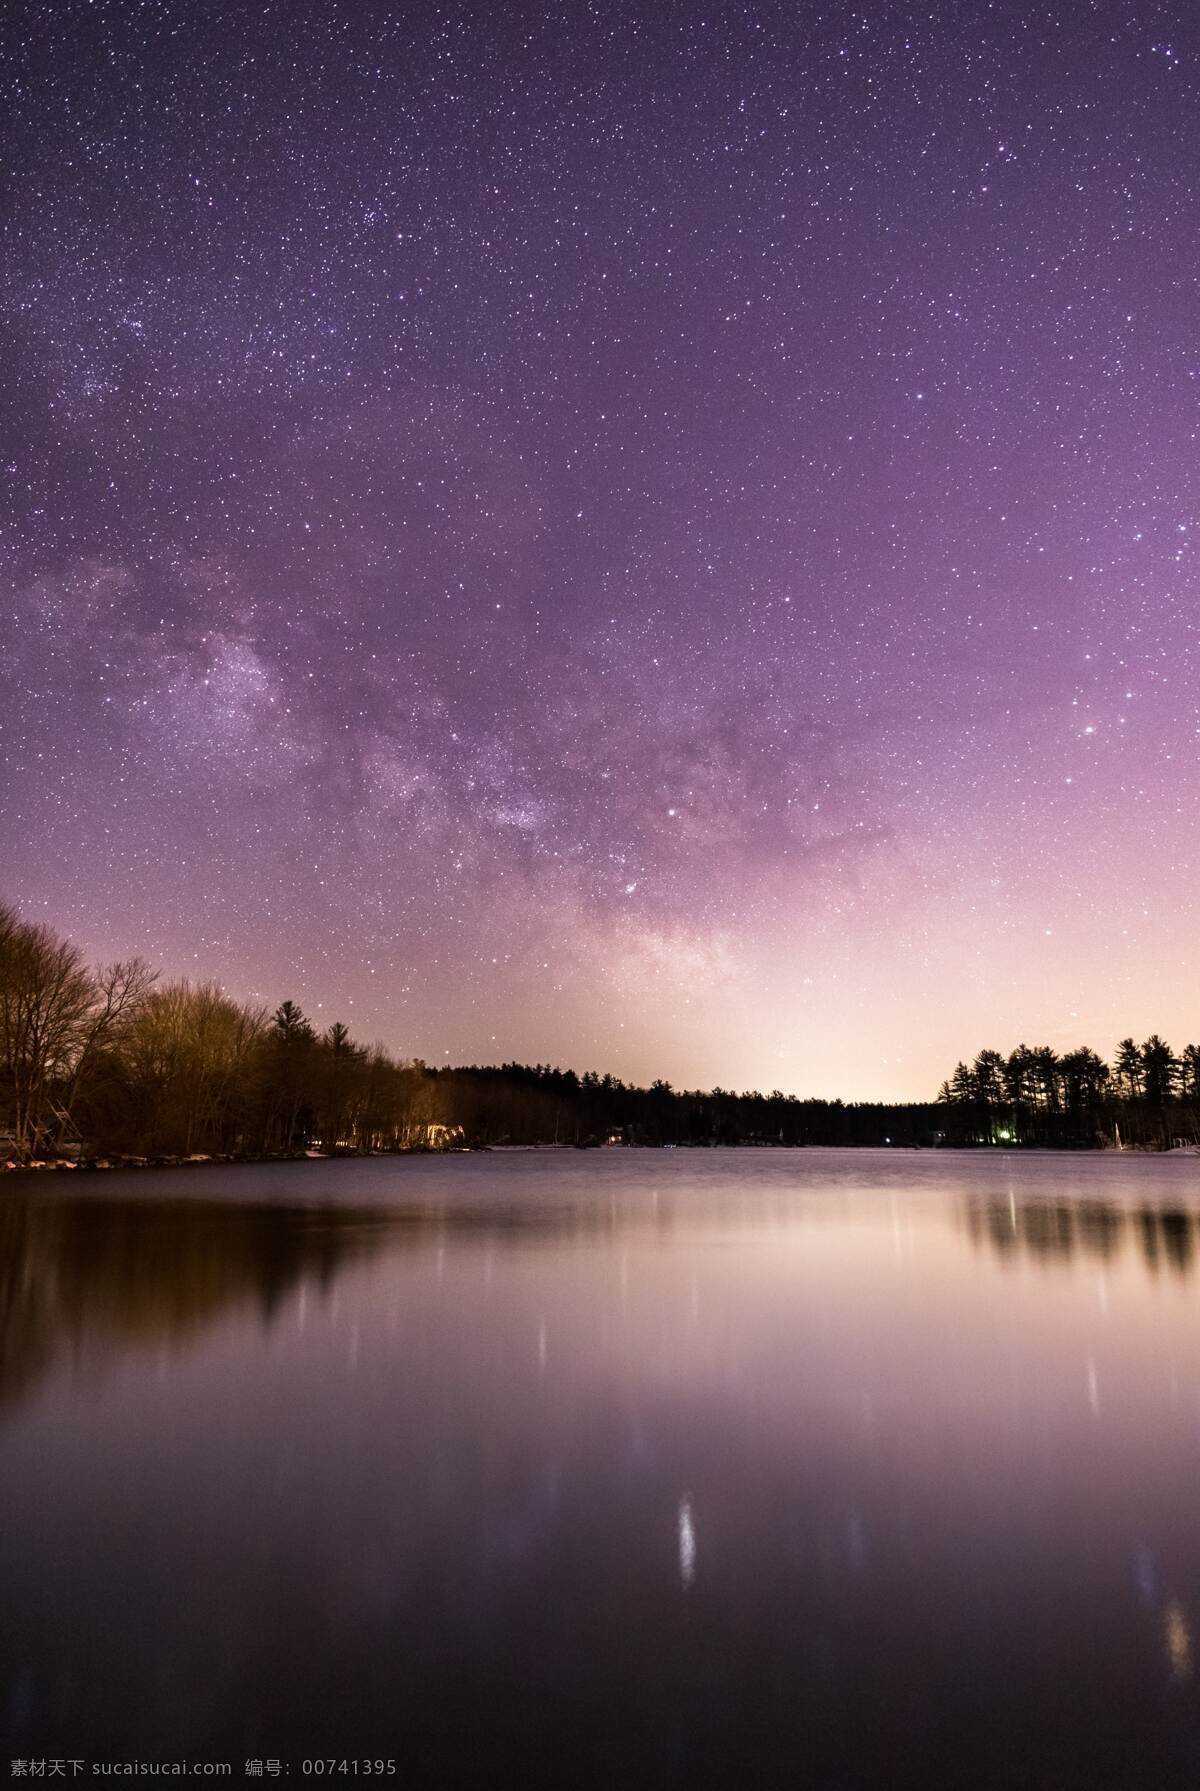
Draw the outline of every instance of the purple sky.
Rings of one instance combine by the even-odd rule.
[[[206,974],[435,1062],[535,1058],[682,1083],[921,1099],[980,1045],[1113,1043],[1158,1028],[1178,1047],[1198,1035],[1196,891],[1200,884],[1200,34],[1185,7],[870,7],[210,5],[120,3],[12,8],[0,84],[8,191],[0,255],[0,753],[0,889],[101,956],[136,948],[173,973]]]

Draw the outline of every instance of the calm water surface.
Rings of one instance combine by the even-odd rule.
[[[305,1756],[392,1756],[401,1784],[470,1786],[1169,1787],[1200,1783],[1200,1160],[910,1153],[610,1151],[292,1165],[0,1183],[0,1719],[10,1757],[281,1759],[298,1779]]]

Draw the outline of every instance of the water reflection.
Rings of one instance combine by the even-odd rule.
[[[695,1578],[696,1564],[696,1540],[690,1499],[685,1498],[680,1502],[678,1514],[678,1544],[680,1579],[685,1590],[691,1586]]]
[[[1112,1263],[1133,1238],[1147,1269],[1156,1274],[1164,1266],[1185,1279],[1195,1267],[1198,1217],[1187,1209],[1144,1206],[1128,1209],[1116,1204],[1092,1202],[1071,1203],[1019,1198],[1011,1191],[1004,1199],[968,1200],[964,1207],[966,1231],[976,1246],[992,1248],[1002,1258],[1013,1259],[1023,1256],[1047,1263],[1068,1263],[1081,1256]]]
[[[1190,1627],[1182,1608],[1177,1600],[1173,1599],[1167,1605],[1164,1615],[1164,1636],[1166,1653],[1173,1677],[1178,1680],[1190,1678],[1193,1671],[1192,1637]]]
[[[332,1204],[296,1208],[263,1203],[241,1205],[200,1200],[156,1201],[98,1197],[50,1198],[5,1190],[0,1203],[0,1408],[20,1399],[42,1375],[66,1359],[80,1365],[103,1359],[115,1349],[144,1349],[164,1342],[180,1348],[237,1307],[252,1304],[268,1328],[285,1296],[304,1282],[327,1293],[341,1266],[379,1250],[386,1228],[378,1213]]]
[[[1200,1466],[1200,1368],[1194,1276],[1196,1179],[1184,1165],[746,1152],[451,1161],[0,1189],[0,1396],[8,1402],[0,1440],[0,1721],[16,1755],[292,1756],[381,1753],[414,1785],[699,1789],[731,1786],[1132,1788],[1192,1783],[1200,1756],[1200,1537],[1192,1517]]]
[[[366,1205],[328,1198],[305,1202],[181,1195],[148,1199],[141,1191],[109,1196],[103,1184],[72,1195],[21,1180],[9,1181],[0,1192],[0,1410],[17,1399],[42,1375],[66,1359],[81,1365],[115,1350],[166,1343],[179,1347],[241,1306],[252,1305],[268,1328],[288,1293],[309,1286],[328,1295],[341,1268],[382,1251],[435,1243],[438,1277],[444,1273],[446,1236],[486,1239],[485,1281],[492,1284],[497,1244],[535,1238],[572,1238],[580,1245],[628,1226],[631,1214],[609,1201],[598,1207],[566,1202],[466,1204],[432,1200]],[[666,1204],[647,1220],[660,1235],[668,1235],[676,1218]],[[543,1317],[537,1331],[537,1360],[545,1369],[549,1333]]]

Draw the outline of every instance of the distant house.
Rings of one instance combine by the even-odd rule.
[[[462,1125],[450,1126],[440,1123],[431,1123],[422,1128],[424,1135],[421,1140],[428,1149],[447,1149],[452,1148],[461,1142],[465,1135]]]

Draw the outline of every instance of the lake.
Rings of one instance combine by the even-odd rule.
[[[451,1155],[0,1181],[0,1719],[11,1758],[110,1760],[273,1761],[295,1781],[311,1763],[394,1759],[398,1785],[593,1787],[1176,1787],[1200,1781],[1200,1158],[912,1152],[612,1151]]]

